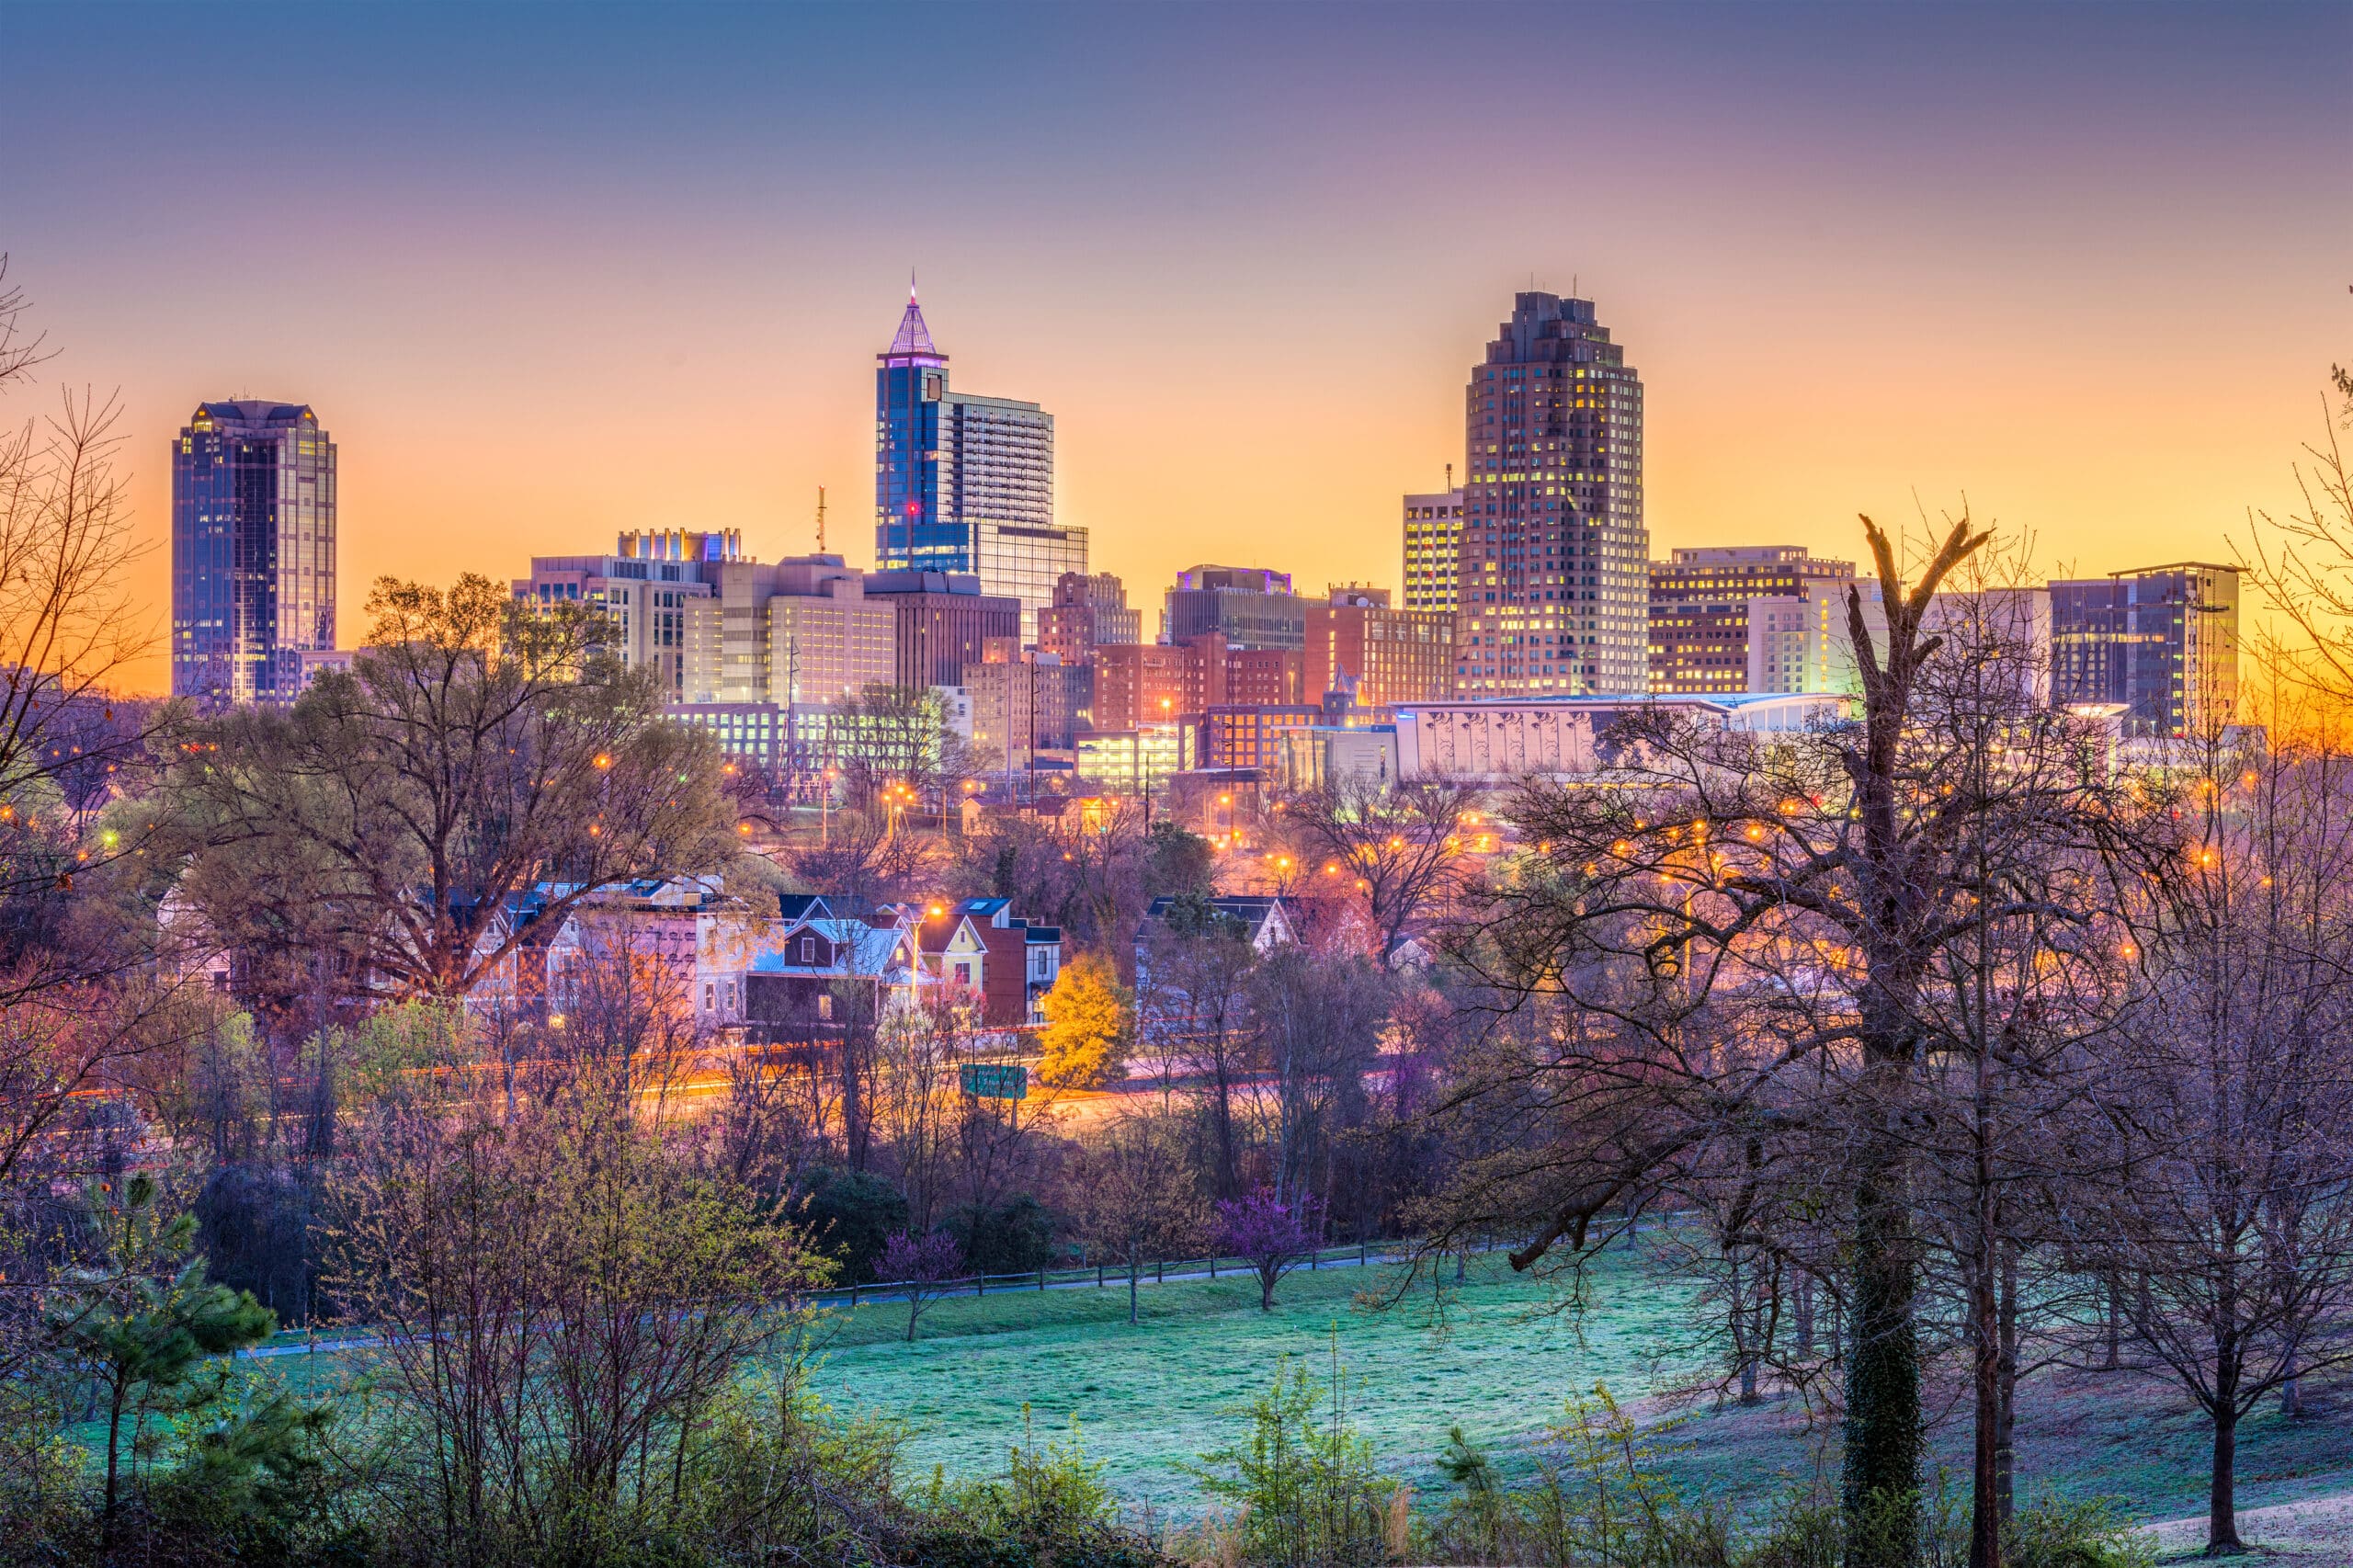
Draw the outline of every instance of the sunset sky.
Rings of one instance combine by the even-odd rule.
[[[516,575],[532,553],[601,551],[626,527],[739,527],[762,558],[811,550],[816,487],[829,488],[833,548],[871,559],[872,369],[917,270],[926,315],[961,390],[1039,400],[1056,416],[1058,509],[1149,609],[1176,569],[1205,560],[1395,585],[1400,491],[1435,487],[1461,453],[1463,380],[1519,287],[1587,295],[1645,381],[1651,546],[1794,541],[1852,556],[1858,511],[1897,519],[1960,506],[2036,535],[2044,565],[2089,573],[2227,552],[2249,506],[2288,504],[2297,444],[2319,434],[2327,367],[2353,357],[2353,6],[1916,6],[853,7],[28,6],[0,25],[0,245],[61,356],[0,406],[14,420],[51,407],[61,384],[120,387],[142,526],[168,537],[167,441],[199,399],[244,394],[312,403],[340,446],[342,634],[356,637],[373,576]],[[143,574],[159,617],[168,597],[160,551]]]

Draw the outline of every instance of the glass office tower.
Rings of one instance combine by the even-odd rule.
[[[173,610],[172,685],[174,695],[223,701],[290,702],[302,687],[301,653],[335,647],[336,546],[335,448],[309,406],[254,399],[201,403],[175,442],[173,456]]]
[[[1016,597],[1022,604],[1022,638],[1035,642],[1038,612],[1051,603],[1054,585],[1064,573],[1086,574],[1087,530],[1055,525],[1052,502],[1053,418],[1034,403],[952,392],[949,384],[948,356],[937,349],[913,291],[891,347],[877,357],[876,560],[880,568],[977,574],[983,594]]]
[[[2049,584],[2052,699],[2061,704],[2121,705],[2129,731],[2136,735],[2200,736],[2211,725],[2235,722],[2239,676],[2239,569],[2230,564],[2181,562],[2113,574],[2104,579],[2052,581]]]

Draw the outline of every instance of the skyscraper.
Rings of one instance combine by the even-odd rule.
[[[1022,637],[1035,641],[1038,611],[1051,602],[1055,581],[1064,573],[1086,574],[1087,530],[1055,525],[1052,500],[1053,418],[1033,403],[951,392],[946,355],[936,347],[912,289],[908,303],[892,345],[877,358],[876,560],[879,567],[978,575],[983,595],[1017,597],[1022,605]]]
[[[1466,420],[1469,465],[1458,569],[1458,690],[1464,695],[1644,692],[1648,685],[1648,544],[1642,497],[1642,386],[1585,300],[1523,291],[1468,381]]]
[[[310,407],[258,399],[201,403],[175,442],[173,456],[173,614],[172,688],[175,696],[244,701],[290,701],[301,689],[301,653],[334,648],[335,629],[336,450]]]
[[[2115,574],[2105,579],[2054,581],[2049,584],[2052,699],[2063,704],[2119,704],[2134,733],[2169,736],[2195,735],[2210,723],[2227,723],[2235,719],[2239,657],[2239,573],[2234,566],[2186,562]]]

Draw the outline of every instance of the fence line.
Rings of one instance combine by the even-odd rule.
[[[933,1298],[969,1293],[983,1298],[990,1291],[1033,1290],[1125,1285],[1129,1270],[1124,1264],[1108,1262],[1076,1268],[1044,1268],[1015,1274],[976,1275],[935,1281],[883,1281],[832,1287],[808,1293],[804,1299],[814,1304],[858,1306],[866,1299],[904,1301],[909,1292],[919,1291]],[[1159,1284],[1170,1277],[1220,1278],[1221,1271],[1241,1276],[1255,1274],[1255,1266],[1247,1259],[1231,1256],[1159,1260],[1142,1267],[1139,1277]],[[1368,1242],[1353,1245],[1321,1249],[1302,1256],[1301,1266],[1313,1270],[1326,1261],[1358,1267],[1401,1260],[1406,1254],[1388,1251],[1374,1256]],[[1396,1242],[1383,1242],[1384,1249],[1398,1246]]]

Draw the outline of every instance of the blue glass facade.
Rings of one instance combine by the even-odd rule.
[[[1086,574],[1087,530],[1055,525],[1052,497],[1053,420],[1037,403],[949,391],[947,356],[938,351],[913,296],[890,348],[877,357],[876,559],[881,568],[977,574],[983,593],[1019,599],[1024,640],[1035,640],[1037,612],[1051,603],[1053,585],[1064,573]]]
[[[943,503],[941,416],[948,381],[947,357],[936,350],[913,295],[891,347],[878,357],[877,402],[876,560],[879,567],[969,573],[972,568],[970,530]]]
[[[302,681],[301,653],[335,646],[336,546],[335,448],[309,406],[238,399],[201,403],[173,446],[173,695],[229,701],[288,701],[300,692]]]

